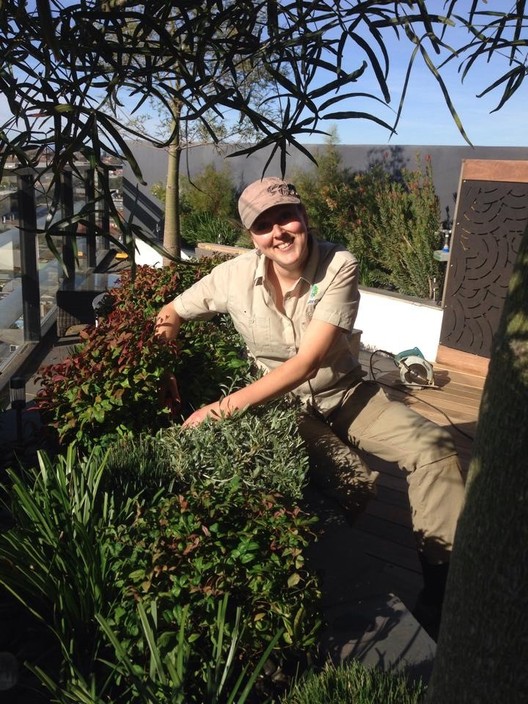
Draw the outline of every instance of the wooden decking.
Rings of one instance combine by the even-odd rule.
[[[380,471],[377,498],[371,501],[364,514],[359,517],[353,528],[364,552],[376,561],[383,563],[377,566],[379,582],[389,590],[397,594],[406,605],[412,607],[422,584],[414,539],[412,534],[406,480],[397,467],[372,459],[371,466]],[[450,429],[461,461],[463,472],[467,474],[477,423],[485,376],[433,364],[436,388],[412,389],[401,386],[398,369],[391,360],[377,360],[372,368],[377,381],[383,383],[390,397],[404,402],[426,417],[441,425]]]

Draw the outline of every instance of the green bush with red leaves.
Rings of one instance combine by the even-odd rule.
[[[220,317],[210,322],[189,323],[184,326],[177,342],[163,343],[154,336],[155,318],[161,307],[210,271],[220,260],[216,258],[205,258],[196,262],[180,262],[161,268],[142,266],[122,274],[119,286],[110,291],[113,301],[106,314],[100,317],[97,325],[81,331],[81,343],[75,346],[70,357],[63,362],[41,368],[39,372],[41,387],[37,397],[37,404],[46,424],[56,430],[58,441],[62,446],[75,440],[81,448],[97,441],[100,445],[110,438],[146,430],[155,431],[175,419],[171,408],[161,406],[158,395],[161,376],[169,370],[176,375],[182,398],[181,414],[185,417],[191,410],[220,397],[227,383],[236,386],[248,378],[250,364],[245,356],[243,344],[229,319]]]

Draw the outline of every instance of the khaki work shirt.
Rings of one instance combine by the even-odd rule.
[[[343,329],[315,377],[293,390],[307,408],[327,415],[339,405],[346,390],[362,376],[360,365],[351,353],[350,338],[357,312],[359,301],[357,261],[353,255],[341,246],[311,238],[309,259],[302,275],[291,290],[284,295],[284,314],[277,309],[273,288],[267,278],[266,258],[256,250],[249,251],[219,265],[203,278],[176,298],[173,303],[176,311],[182,319],[193,320],[197,319],[208,320],[218,313],[228,313],[252,356],[263,371],[270,371],[297,353],[305,331],[313,317]]]

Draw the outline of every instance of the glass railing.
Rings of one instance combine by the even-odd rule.
[[[19,174],[14,170],[2,180],[0,188],[0,372],[10,365],[27,343],[38,342],[54,322],[56,313],[56,295],[66,275],[52,248],[56,247],[65,262],[68,257],[67,248],[72,244],[68,237],[57,236],[51,247],[43,232],[50,208],[46,199],[46,183],[42,183],[35,175]],[[89,236],[81,225],[75,233],[76,252],[72,262],[70,255],[70,275],[81,276],[93,268],[98,253],[109,247],[102,237]],[[55,219],[78,211],[87,202],[85,184],[80,179],[69,178],[70,191],[66,193],[67,203],[62,205]],[[108,220],[108,212],[101,212],[98,216],[99,222]]]

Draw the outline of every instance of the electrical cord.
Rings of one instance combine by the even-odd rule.
[[[417,401],[429,406],[444,416],[452,428],[468,439],[474,442],[474,437],[463,430],[456,424],[454,423],[446,413],[435,405],[419,397],[415,396],[412,392],[403,387],[399,387],[377,380],[374,373],[373,360],[376,355],[382,355],[392,359],[396,367],[398,367],[395,354],[379,349],[372,352],[369,359],[369,373],[371,380],[382,386],[399,391],[410,396],[413,396]],[[440,389],[440,387],[431,385],[424,385],[423,388],[427,388]]]

